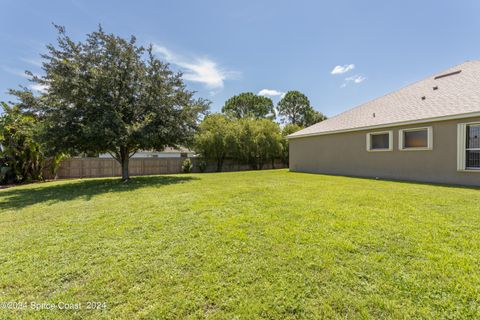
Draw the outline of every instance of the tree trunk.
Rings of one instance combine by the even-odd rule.
[[[222,171],[223,163],[223,159],[217,159],[217,172],[221,172]]]
[[[126,182],[127,181],[129,180],[129,167],[128,169],[129,163],[129,159],[130,157],[129,152],[127,147],[121,147],[120,150],[120,160],[122,175],[122,180]]]
[[[250,165],[252,170],[257,170],[258,166],[258,164],[256,160],[254,158],[252,161],[251,159]]]
[[[128,155],[123,159],[121,164],[122,168],[122,180],[126,182],[127,181],[129,180],[129,167],[128,169],[129,163],[129,159]]]

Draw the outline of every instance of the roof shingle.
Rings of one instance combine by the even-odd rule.
[[[306,128],[288,136],[292,138],[309,135],[335,133],[340,131],[360,129],[373,126],[390,125],[398,123],[443,117],[476,112],[480,112],[480,60],[475,61],[469,61],[453,67],[407,86],[399,90],[373,100]]]

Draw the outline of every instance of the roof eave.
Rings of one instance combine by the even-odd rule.
[[[341,133],[348,132],[360,131],[373,129],[394,127],[397,126],[415,124],[430,122],[434,122],[450,120],[466,118],[476,117],[480,116],[480,112],[473,112],[460,114],[443,116],[430,118],[426,118],[415,120],[404,121],[385,124],[376,125],[360,127],[345,129],[311,133],[303,134],[296,135],[295,133],[287,136],[287,139],[292,139],[308,137]]]

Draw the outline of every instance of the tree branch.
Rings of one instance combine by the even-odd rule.
[[[138,148],[136,149],[134,149],[131,153],[130,152],[128,157],[130,158],[138,152]]]
[[[117,152],[113,153],[109,151],[106,152],[113,158],[119,162],[120,162],[120,157]]]

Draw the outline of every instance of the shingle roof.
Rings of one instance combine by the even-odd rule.
[[[171,153],[193,153],[195,152],[185,147],[180,147],[176,148],[170,147],[167,146],[162,152]]]
[[[299,131],[289,136],[293,138],[301,136],[332,133],[372,127],[425,119],[426,121],[437,118],[471,113],[480,112],[480,60],[466,62],[453,67],[407,86],[399,90],[378,98]]]

